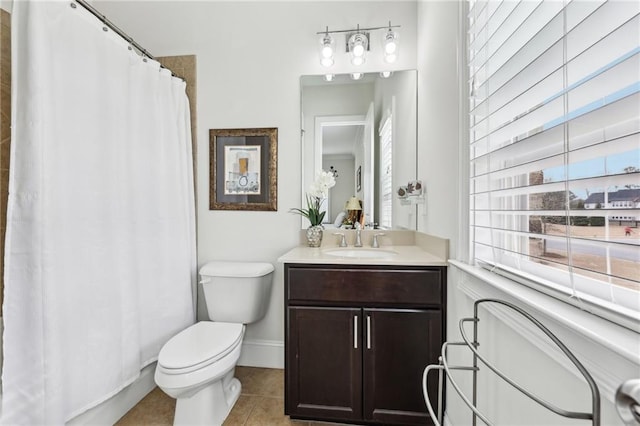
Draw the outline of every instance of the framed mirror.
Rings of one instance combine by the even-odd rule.
[[[336,179],[336,185],[330,189],[329,196],[324,205],[326,209],[324,228],[338,227],[342,224],[347,200],[354,196],[360,200],[366,223],[384,229],[417,229],[417,206],[404,204],[396,195],[397,188],[417,179],[417,72],[413,70],[392,72],[390,76],[383,77],[381,73],[369,73],[354,81],[350,74],[336,75],[331,82],[318,75],[301,77],[302,198],[320,170],[331,171]]]

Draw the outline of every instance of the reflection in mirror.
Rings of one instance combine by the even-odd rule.
[[[396,189],[410,181],[417,179],[417,71],[396,71],[386,78],[377,73],[366,74],[364,78],[356,81],[351,79],[349,75],[338,75],[329,83],[321,76],[301,76],[302,119],[302,192],[304,193],[320,170],[333,171],[337,185],[332,188],[324,205],[326,210],[324,227],[349,227],[348,218],[352,217],[345,208],[346,201],[355,196],[362,202],[363,221],[371,227],[375,222],[382,229],[417,229],[416,205],[402,204],[396,195]]]

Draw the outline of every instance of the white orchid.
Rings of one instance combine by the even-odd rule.
[[[332,173],[322,170],[317,174],[314,182],[310,185],[307,197],[307,209],[292,208],[290,211],[301,215],[308,218],[312,226],[321,225],[321,224],[326,212],[320,212],[320,205],[323,199],[327,197],[329,189],[335,186],[336,182]]]
[[[332,173],[322,170],[317,174],[314,182],[310,185],[309,192],[310,195],[317,198],[327,198],[329,189],[335,186],[336,182],[334,177]]]

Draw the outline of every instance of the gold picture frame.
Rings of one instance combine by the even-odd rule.
[[[277,144],[278,128],[251,128],[249,129],[210,129],[210,197],[209,210],[236,210],[277,211]]]

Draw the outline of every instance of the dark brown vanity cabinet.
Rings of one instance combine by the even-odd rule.
[[[428,364],[437,363],[445,333],[444,320],[446,269],[442,267],[418,267],[285,264],[286,323],[285,352],[285,413],[295,418],[373,424],[431,424],[422,395],[422,372]],[[437,395],[437,384],[435,379],[429,382],[430,394]]]

